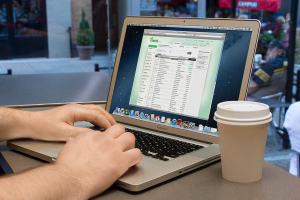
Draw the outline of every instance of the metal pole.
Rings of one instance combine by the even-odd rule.
[[[205,18],[206,16],[206,10],[207,0],[198,0],[197,3],[197,17],[201,18]]]
[[[295,46],[296,40],[296,28],[297,24],[298,0],[291,0],[291,15],[290,28],[289,39],[288,58],[288,66],[287,79],[286,98],[286,102],[292,102],[292,101],[293,93],[292,95],[293,84],[294,66],[295,50],[296,44]]]
[[[212,0],[210,0],[210,9],[209,7],[210,11],[210,18],[213,18],[214,16],[214,1]]]
[[[9,25],[8,32],[8,50],[9,48],[8,57],[5,59],[12,59],[14,55],[13,52],[15,33],[15,26],[13,16],[13,5],[12,7],[13,2],[12,0],[8,0],[6,3],[7,21]]]
[[[231,18],[236,18],[236,0],[231,0],[231,4],[230,13]]]
[[[111,55],[110,40],[110,21],[109,14],[110,16],[109,9],[109,0],[106,0],[107,8],[107,36],[108,36],[107,40],[107,44],[108,58],[108,65],[109,73],[110,77],[112,75],[111,70]]]

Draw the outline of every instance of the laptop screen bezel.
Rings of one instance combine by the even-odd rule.
[[[226,27],[251,28],[252,31],[246,62],[244,73],[238,100],[242,101],[246,99],[247,93],[248,85],[250,81],[255,52],[256,47],[260,29],[260,22],[257,20],[245,20],[223,19],[212,19],[204,18],[206,19],[192,18],[164,18],[152,17],[130,17],[125,18],[123,25],[121,34],[117,53],[108,96],[106,108],[106,111],[109,112],[112,98],[119,65],[121,56],[122,49],[127,27],[128,23],[151,24],[171,25],[190,26],[205,26]],[[168,127],[158,124],[151,123],[118,115],[111,114],[117,122],[119,122],[136,126],[157,131],[164,132],[170,134],[213,143],[218,143],[218,137],[194,132],[171,127]]]

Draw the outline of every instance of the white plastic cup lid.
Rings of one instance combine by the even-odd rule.
[[[248,124],[261,124],[270,122],[272,119],[272,115],[269,109],[269,106],[265,104],[256,102],[246,101],[228,101],[217,104],[217,109],[215,113],[214,119],[218,122],[229,124],[241,124],[239,123]]]

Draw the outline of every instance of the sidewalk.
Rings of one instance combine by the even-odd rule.
[[[265,160],[281,168],[286,171],[289,171],[290,159],[289,157],[290,149],[282,149],[282,147],[276,145],[272,133],[269,132],[272,130],[269,130],[267,137],[264,159]]]
[[[98,64],[101,72],[110,76],[112,74],[112,70],[114,65],[114,57],[112,56],[110,64],[111,69],[108,68],[108,55],[96,55],[90,60],[81,60],[78,58],[49,58],[51,59],[46,58],[26,59],[2,60],[0,62],[0,68],[2,73],[8,69],[12,69],[12,75],[33,74],[38,74],[61,73],[70,73],[91,72],[95,72],[95,64]]]

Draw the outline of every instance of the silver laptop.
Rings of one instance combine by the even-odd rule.
[[[115,184],[130,191],[140,191],[213,162],[218,161],[220,157],[217,127],[213,117],[218,103],[231,100],[245,100],[252,67],[260,24],[257,20],[200,19],[192,18],[173,18],[127,17],[124,21],[109,92],[106,109],[114,118],[136,136],[136,147],[140,148],[144,156],[143,161],[138,165],[129,169]],[[55,143],[26,140],[8,142],[8,147],[50,162],[54,162],[64,143]],[[89,126],[90,124],[81,121],[80,126]]]

